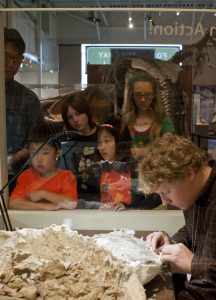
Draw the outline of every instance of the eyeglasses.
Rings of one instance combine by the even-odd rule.
[[[133,92],[134,99],[137,100],[141,100],[142,98],[143,97],[148,100],[151,100],[153,98],[153,94],[150,92],[145,92],[143,93],[139,92],[135,92],[134,94]]]
[[[20,55],[12,56],[10,54],[6,53],[5,54],[5,62],[8,63],[12,60],[12,62],[16,64],[21,63],[24,57],[22,56],[24,55]]]

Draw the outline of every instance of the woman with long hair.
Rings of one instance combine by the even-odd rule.
[[[127,94],[126,101],[123,107],[123,111],[122,124],[120,134],[120,141],[126,141],[131,140],[134,147],[141,148],[159,136],[166,132],[173,132],[174,128],[171,121],[169,117],[165,115],[160,97],[159,87],[156,80],[151,75],[146,72],[138,72],[133,76],[129,79],[127,86]]]

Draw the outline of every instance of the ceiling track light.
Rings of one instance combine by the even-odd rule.
[[[91,12],[87,17],[88,20],[94,23],[101,22],[101,19],[96,17],[94,13],[95,12]]]
[[[133,20],[131,14],[130,14],[128,18],[128,28],[132,29],[133,28],[134,28]]]
[[[145,19],[147,20],[147,22],[152,24],[152,26],[155,26],[156,25],[152,18],[151,14],[150,14],[148,15],[147,15]]]

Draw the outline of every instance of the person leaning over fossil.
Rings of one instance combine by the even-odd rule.
[[[184,211],[185,225],[171,238],[164,232],[155,232],[148,235],[146,241],[155,250],[160,252],[162,263],[171,264],[177,268],[181,273],[188,274],[191,276],[181,275],[183,278],[182,285],[180,281],[180,275],[174,275],[174,279],[177,278],[176,299],[216,299],[216,233],[215,229],[216,219],[216,162],[212,162],[208,163],[207,154],[200,148],[193,143],[190,139],[170,133],[166,133],[161,137],[152,142],[144,151],[144,155],[138,172],[139,176],[140,186],[145,194],[155,192],[160,195],[164,205],[173,205]]]

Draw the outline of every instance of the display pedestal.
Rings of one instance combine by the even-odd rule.
[[[181,210],[128,210],[117,212],[119,211],[109,211],[89,209],[76,209],[74,210],[44,211],[33,211],[9,210],[9,215],[14,228],[42,228],[47,227],[53,224],[59,225],[70,222],[72,229],[77,230],[86,230],[84,231],[93,230],[107,230],[111,231],[115,229],[127,228],[137,231],[156,231],[160,230],[165,231],[170,235],[173,235],[178,229],[184,225],[184,218]]]

